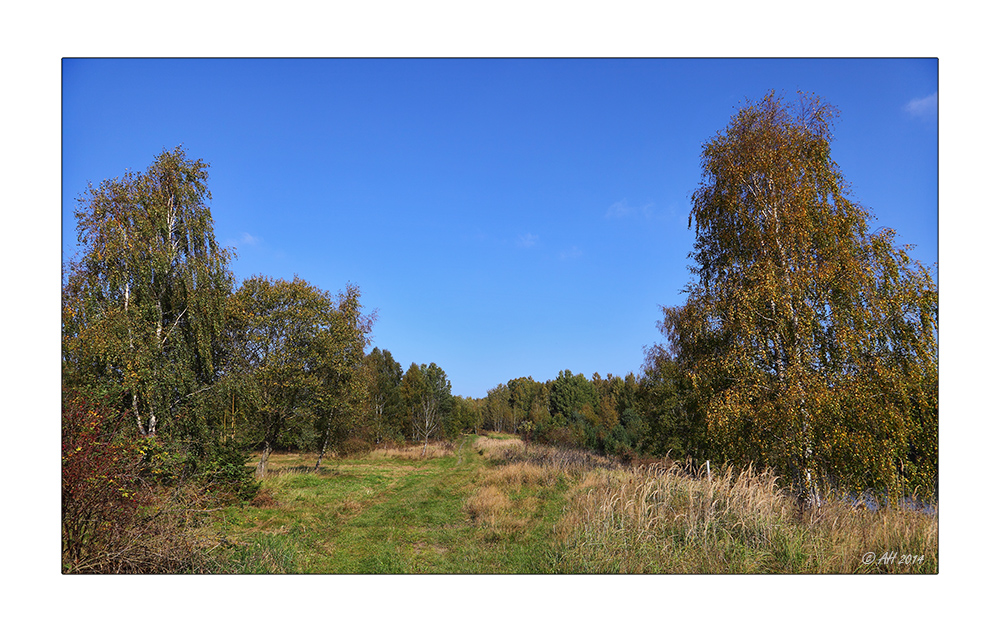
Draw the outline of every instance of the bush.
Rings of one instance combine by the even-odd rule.
[[[147,497],[142,488],[140,476],[143,453],[139,439],[126,431],[123,416],[79,395],[68,393],[64,395],[62,419],[62,500],[63,570],[67,572],[82,572],[106,567],[112,556],[112,544],[121,533],[122,527],[135,522]]]
[[[178,504],[182,489],[178,487],[173,493],[157,495],[152,484],[163,476],[161,468],[169,455],[152,439],[140,438],[126,416],[78,393],[64,390],[62,420],[62,567],[64,573],[163,573],[200,572],[206,570],[205,557],[197,548],[190,530],[190,502]]]
[[[203,459],[197,465],[197,480],[208,491],[232,496],[241,501],[249,501],[255,498],[261,486],[262,482],[255,478],[254,467],[245,465],[250,458],[250,451],[233,442],[217,443],[212,445]]]

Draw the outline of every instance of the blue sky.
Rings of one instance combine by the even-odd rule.
[[[794,97],[797,90],[817,93],[841,110],[832,153],[853,189],[853,198],[878,217],[871,225],[895,228],[898,244],[915,244],[913,255],[926,264],[938,262],[938,61],[928,59],[67,59],[62,61],[62,258],[73,257],[76,245],[74,209],[87,184],[145,169],[161,150],[183,144],[189,157],[208,161],[217,240],[238,252],[231,266],[238,280],[259,274],[283,278],[298,276],[334,294],[348,282],[359,284],[366,308],[379,311],[372,344],[390,350],[400,364],[437,362],[448,374],[455,394],[478,397],[497,384],[519,376],[548,380],[564,368],[583,375],[640,372],[644,347],[658,342],[659,306],[681,304],[694,232],[687,228],[690,197],[700,182],[700,146],[724,127],[740,105],[773,89]]]

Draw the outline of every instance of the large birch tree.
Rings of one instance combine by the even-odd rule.
[[[820,478],[841,486],[934,494],[937,466],[937,288],[930,271],[894,244],[892,229],[869,233],[870,212],[849,198],[849,188],[830,153],[835,109],[817,97],[802,94],[796,104],[773,94],[739,110],[725,130],[703,145],[701,185],[693,195],[690,219],[696,230],[692,270],[696,279],[686,287],[687,302],[681,307],[665,308],[661,329],[669,341],[669,351],[693,382],[700,402],[710,451],[722,458],[771,466],[782,473],[810,500],[817,503]]]
[[[214,381],[222,334],[224,302],[232,287],[232,276],[227,267],[231,254],[216,244],[209,206],[207,163],[188,159],[181,148],[159,154],[145,173],[129,173],[88,188],[76,211],[78,239],[83,248],[81,258],[68,264],[63,289],[63,382],[104,395],[129,410],[141,435],[155,435],[165,421],[175,416],[188,398],[207,388]]]

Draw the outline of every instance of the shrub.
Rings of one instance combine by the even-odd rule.
[[[78,393],[64,390],[62,420],[62,567],[64,573],[171,573],[204,571],[206,558],[198,549],[191,530],[192,503],[201,501],[201,491],[178,487],[168,493],[157,493],[152,484],[161,477],[161,457],[169,456],[154,440],[141,438],[124,415]]]
[[[214,444],[203,461],[198,464],[198,481],[210,491],[233,496],[239,500],[246,501],[254,499],[263,483],[255,478],[254,468],[246,465],[250,455],[249,451],[232,442]]]
[[[341,447],[343,454],[350,456],[360,456],[368,453],[372,451],[372,445],[362,437],[351,435],[345,439]]]
[[[134,522],[147,496],[144,492],[139,478],[143,454],[138,438],[125,431],[124,417],[95,402],[71,392],[64,395],[62,419],[62,500],[63,570],[67,572],[82,572],[104,568],[110,560],[112,543],[119,535],[123,526]]]

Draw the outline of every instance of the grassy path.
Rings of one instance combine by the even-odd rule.
[[[230,508],[217,525],[230,540],[284,552],[287,561],[278,567],[242,568],[245,573],[256,570],[313,573],[528,573],[553,572],[552,528],[565,502],[559,491],[513,493],[504,503],[504,517],[476,521],[466,506],[479,489],[489,465],[472,438],[466,438],[452,454],[417,460],[419,448],[410,448],[410,452],[381,455],[377,452],[357,460],[329,461],[317,475],[309,467],[311,455],[277,455],[272,458],[272,473],[265,483],[265,492],[273,498],[271,506]]]

